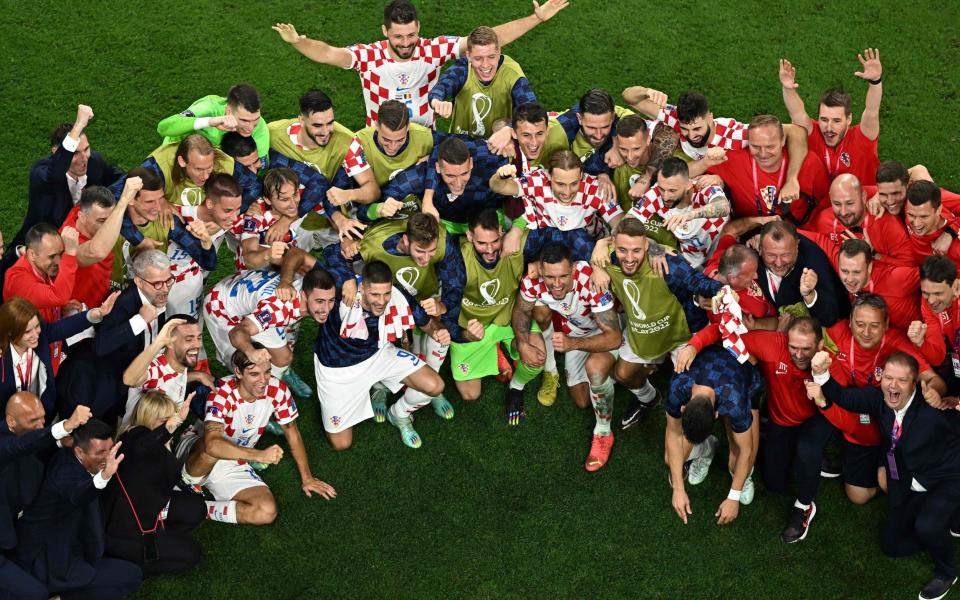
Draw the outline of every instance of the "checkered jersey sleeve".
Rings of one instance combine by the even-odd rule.
[[[583,196],[587,205],[598,213],[608,223],[613,219],[624,214],[618,202],[614,197],[606,200],[601,196],[599,182],[595,176],[589,175],[585,177],[583,187]]]
[[[254,312],[247,316],[257,327],[258,333],[269,329],[286,327],[298,320],[300,315],[299,302],[297,298],[291,301],[282,301],[273,294],[260,300]]]
[[[244,215],[240,223],[234,227],[234,232],[239,238],[241,242],[248,239],[255,238],[259,238],[260,232],[268,228],[263,212],[258,215],[250,214]]]
[[[613,296],[609,291],[602,293],[597,293],[592,290],[590,279],[592,275],[592,268],[587,262],[578,262],[573,275],[576,288],[579,296],[584,303],[589,306],[592,313],[597,313],[609,310],[614,306]]]
[[[629,214],[639,219],[644,223],[655,216],[663,217],[666,213],[667,209],[658,188],[655,187],[648,190],[641,199],[629,212]]]
[[[232,424],[233,416],[237,408],[233,396],[233,387],[230,381],[225,381],[217,388],[207,401],[206,410],[204,421],[220,423],[226,425]]]
[[[356,44],[348,47],[347,50],[352,54],[352,64],[347,68],[354,70],[362,74],[367,72],[381,63],[385,58],[385,51],[381,44],[373,43],[375,44]]]
[[[528,276],[524,276],[520,283],[520,296],[524,301],[534,303],[547,291],[545,285],[541,279]]]
[[[699,190],[694,194],[691,205],[694,210],[718,200],[725,200],[727,199],[723,190],[721,187],[715,185],[711,185],[706,188]]]
[[[285,383],[271,377],[265,393],[272,403],[276,422],[281,426],[289,424],[295,420],[298,416],[298,411],[291,394]]]
[[[718,118],[714,120],[715,131],[713,140],[711,145],[721,147],[726,150],[744,149],[748,149],[747,135],[748,125],[731,118]]]
[[[143,391],[159,389],[161,384],[165,382],[167,378],[162,370],[158,355],[148,366],[146,375],[146,379],[140,388]]]
[[[656,121],[662,122],[668,127],[674,130],[675,132],[680,133],[679,121],[676,106],[668,104],[663,108],[662,108],[656,117]]]
[[[371,168],[365,157],[364,150],[361,142],[358,137],[354,137],[346,153],[342,166],[348,176],[353,177]]]
[[[434,100],[443,101],[449,98],[452,100],[464,86],[468,78],[468,62],[466,58],[456,60],[450,67],[449,66],[428,94],[428,101],[431,102]]]
[[[457,36],[444,35],[429,39],[421,38],[419,42],[421,55],[426,60],[443,64],[450,60],[458,58],[460,51],[460,46],[461,38]]]

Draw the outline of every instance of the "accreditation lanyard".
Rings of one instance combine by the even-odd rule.
[[[782,187],[785,175],[786,160],[782,160],[777,179],[777,184],[774,190],[769,194],[770,198],[770,211],[768,214],[764,208],[764,204],[758,180],[756,159],[752,159],[752,174],[755,197],[758,215],[762,216],[766,214],[775,215],[779,204],[779,192]],[[768,188],[775,186],[765,186]]]
[[[856,379],[855,342],[852,335],[849,346],[849,353],[851,381],[851,387],[857,387]],[[880,347],[878,348],[874,358],[873,366],[871,370],[871,375],[868,375],[865,385],[872,385],[877,382],[871,382],[870,380],[876,369],[877,359],[879,357],[885,343],[885,337],[881,341]]]
[[[21,363],[24,361],[19,361],[15,368],[16,368],[20,381],[20,391],[29,391],[33,373],[33,367],[34,353],[32,349],[26,349],[26,368],[24,372]]]
[[[835,154],[836,158],[831,161],[829,149],[825,143],[824,152],[824,159],[826,168],[831,179],[837,175],[840,167],[840,158],[843,152],[844,147],[847,140],[845,135],[843,140],[837,148]]]

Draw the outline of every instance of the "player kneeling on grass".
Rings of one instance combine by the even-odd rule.
[[[763,389],[763,380],[751,364],[740,364],[728,350],[714,346],[706,348],[699,355],[692,346],[685,346],[679,354],[675,368],[676,374],[671,378],[666,409],[665,460],[669,470],[669,480],[673,491],[672,506],[684,523],[693,512],[684,485],[684,478],[693,486],[701,483],[706,477],[718,444],[717,438],[710,434],[717,417],[724,417],[730,449],[728,468],[733,480],[728,494],[715,513],[719,525],[728,524],[737,518],[740,506],[752,503],[755,491],[751,476],[757,452],[753,434],[759,427],[759,417],[751,408],[752,401]],[[684,477],[685,461],[691,461],[689,473]]]
[[[178,458],[186,460],[181,476],[180,488],[202,494],[204,487],[215,499],[207,502],[208,519],[224,522],[259,525],[271,524],[277,516],[277,506],[273,494],[249,462],[276,464],[283,458],[283,449],[275,444],[261,451],[255,448],[272,415],[282,428],[301,477],[303,491],[309,498],[314,492],[327,499],[333,499],[337,494],[332,486],[314,477],[311,472],[304,444],[295,420],[298,416],[297,408],[286,385],[270,375],[270,364],[267,359],[255,364],[244,352],[236,351],[232,357],[233,376],[225,377],[208,402],[202,433],[191,428],[185,432],[178,446]]]
[[[411,306],[417,302],[393,285],[393,274],[386,263],[377,260],[366,263],[359,287],[352,276],[345,280],[333,272],[337,287],[336,307],[320,328],[315,347],[315,372],[324,428],[334,449],[343,450],[352,446],[353,426],[374,416],[369,389],[379,382],[395,393],[406,385],[406,392],[387,410],[387,420],[399,429],[403,443],[412,448],[419,448],[423,442],[412,426],[412,414],[443,393],[444,383],[437,373],[414,354],[393,345],[415,326]]]
[[[524,277],[513,313],[513,327],[521,360],[526,363],[543,363],[543,343],[531,343],[531,337],[541,337],[531,331],[532,319],[537,318],[538,322],[554,321],[553,348],[564,353],[568,387],[575,404],[584,409],[592,401],[596,419],[592,443],[585,469],[592,472],[604,467],[609,457],[614,438],[610,427],[614,400],[612,379],[607,375],[615,363],[622,336],[617,312],[613,310],[614,302],[611,293],[596,294],[590,287],[591,266],[585,261],[574,262],[568,248],[560,243],[552,242],[545,245],[539,257],[539,275]],[[519,396],[522,403],[523,383],[513,380],[508,394]]]

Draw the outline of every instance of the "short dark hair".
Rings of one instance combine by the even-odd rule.
[[[906,186],[909,182],[910,177],[909,172],[901,162],[894,160],[889,160],[881,163],[878,167],[876,175],[876,183],[890,183],[899,181]]]
[[[59,238],[59,233],[57,229],[47,222],[41,222],[32,226],[26,233],[24,239],[24,245],[27,247],[35,250],[40,244],[45,236],[50,235],[57,235]]]
[[[907,201],[914,206],[920,206],[929,202],[934,209],[941,207],[941,193],[939,187],[932,182],[923,180],[912,182],[907,191]]]
[[[840,254],[849,258],[853,258],[862,254],[868,265],[873,259],[873,250],[867,242],[861,239],[853,238],[844,241],[840,248]]]
[[[888,364],[899,364],[908,367],[912,374],[915,380],[919,374],[919,364],[916,358],[910,354],[902,351],[895,351],[885,360],[884,367]]]
[[[451,137],[442,141],[438,148],[438,159],[453,165],[460,165],[466,163],[470,158],[470,152],[468,146],[462,139]]]
[[[237,84],[230,88],[227,97],[227,104],[234,109],[241,107],[250,112],[258,112],[261,108],[260,96],[255,87],[249,84]]]
[[[234,372],[242,374],[245,371],[256,364],[246,353],[241,350],[236,350],[233,355],[231,361],[231,366]],[[252,348],[256,350],[264,349],[264,346],[260,343],[255,341],[251,341]]]
[[[616,135],[620,137],[628,138],[640,133],[647,134],[649,128],[645,119],[639,115],[634,114],[625,116],[618,120],[615,130]]]
[[[163,181],[155,171],[142,166],[138,166],[130,170],[127,174],[127,178],[136,177],[140,177],[142,184],[142,190],[153,191],[159,191],[164,189]]]
[[[415,6],[408,0],[393,0],[384,7],[384,14],[383,25],[388,29],[394,24],[407,24],[418,20],[417,12]]]
[[[581,114],[596,114],[600,115],[614,112],[614,101],[609,92],[604,89],[598,88],[594,88],[587,91],[579,100],[578,108]]]
[[[408,241],[423,245],[438,241],[440,233],[439,224],[436,218],[429,214],[419,212],[413,214],[408,218],[405,231]]]
[[[953,261],[944,256],[934,255],[926,257],[920,267],[920,281],[925,280],[937,283],[946,283],[951,286],[955,281],[957,277],[957,267]]]
[[[689,178],[689,170],[687,162],[677,157],[672,156],[665,159],[662,164],[659,171],[659,177],[671,177],[677,175],[681,175],[686,178]]]
[[[787,329],[788,332],[795,330],[802,334],[814,334],[817,343],[821,342],[823,338],[822,328],[818,321],[811,317],[803,316],[805,317],[796,317],[792,319]]]
[[[851,315],[851,320],[856,310],[861,307],[869,307],[881,311],[885,320],[886,320],[889,314],[887,304],[883,298],[883,297],[877,294],[867,292],[859,294],[852,302]]]
[[[795,225],[786,221],[771,221],[761,226],[760,235],[761,242],[764,237],[770,236],[775,241],[780,241],[788,236],[799,242],[800,236]]]
[[[681,425],[684,437],[692,444],[696,445],[706,440],[712,430],[715,419],[715,408],[707,395],[699,394],[692,397],[685,407],[681,417]]]
[[[548,242],[542,247],[539,257],[539,262],[546,264],[557,264],[565,261],[572,262],[572,258],[570,250],[566,245],[559,242]]]
[[[363,281],[372,284],[392,283],[393,277],[393,273],[387,264],[382,261],[375,260],[366,263],[363,269]]]
[[[73,123],[62,123],[54,128],[51,134],[51,147],[59,147],[62,143],[63,139],[69,134],[73,127]]]
[[[111,208],[115,206],[117,201],[112,192],[107,187],[94,185],[85,187],[77,204],[81,212],[86,212],[95,205],[104,208]]]
[[[646,228],[640,219],[628,217],[620,220],[620,221],[614,229],[613,235],[625,235],[629,237],[637,237],[646,236]]]
[[[678,121],[685,124],[690,123],[701,117],[705,118],[709,112],[709,105],[706,97],[701,93],[692,91],[688,91],[681,94],[678,99],[676,107]]]
[[[388,99],[380,104],[377,115],[378,122],[392,131],[398,131],[409,125],[409,110],[404,104],[396,100]]]
[[[237,132],[232,131],[224,134],[220,144],[221,150],[226,154],[234,158],[249,156],[252,153],[257,151],[256,141],[251,137],[244,136]]]
[[[176,319],[182,320],[185,322],[180,325],[189,325],[198,324],[199,320],[195,317],[189,314],[183,313],[180,313],[164,317],[166,321],[170,321]]]
[[[521,105],[513,112],[512,121],[513,128],[516,129],[519,122],[527,122],[533,124],[537,124],[543,122],[548,124],[549,115],[547,111],[543,106],[536,102],[528,102]]]
[[[852,111],[851,106],[852,101],[850,94],[841,88],[830,88],[823,93],[820,98],[819,103],[828,107],[844,107],[844,115],[850,115]]]
[[[481,228],[490,231],[499,231],[501,226],[498,212],[496,208],[492,207],[488,207],[472,213],[468,218],[468,230],[472,232],[478,228]]]
[[[724,251],[721,256],[718,267],[718,273],[726,277],[736,276],[740,274],[743,263],[749,259],[753,260],[759,264],[759,258],[757,254],[754,250],[743,244],[738,243],[731,246]]]
[[[291,169],[284,167],[276,167],[269,170],[264,177],[262,187],[264,196],[269,198],[279,193],[283,185],[286,183],[292,184],[295,193],[299,191],[299,175]]]
[[[74,447],[78,447],[85,451],[89,449],[91,440],[108,440],[112,438],[113,432],[109,425],[100,420],[95,418],[90,418],[85,424],[80,426],[73,430],[72,434]]]
[[[332,289],[336,287],[336,282],[332,275],[326,270],[316,266],[304,276],[302,283],[302,290],[306,295],[317,289]]]
[[[300,96],[299,102],[300,114],[306,116],[316,112],[324,112],[333,108],[332,102],[328,95],[322,91],[317,89],[310,89]]]
[[[223,197],[233,197],[242,196],[242,189],[233,176],[225,173],[213,173],[207,180],[204,185],[205,197],[209,198],[218,204]]]

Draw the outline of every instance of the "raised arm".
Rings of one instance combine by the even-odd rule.
[[[298,33],[292,24],[284,23],[277,23],[272,28],[285,41],[303,55],[313,61],[349,70],[353,64],[353,57],[348,49],[332,46],[322,41],[310,39]]]
[[[624,100],[628,105],[642,114],[655,119],[666,105],[667,97],[664,93],[653,89],[638,85],[629,87],[623,91],[622,96]]]
[[[793,123],[802,127],[806,130],[809,135],[813,130],[814,124],[806,112],[803,101],[800,97],[797,91],[798,85],[796,82],[796,70],[788,59],[780,59],[779,64],[779,78],[781,83],[784,102]]]
[[[77,261],[80,268],[95,264],[103,260],[111,253],[119,235],[124,215],[129,204],[143,186],[140,177],[127,178],[121,196],[110,215],[90,240],[80,245],[77,251]]]
[[[548,0],[542,4],[534,0],[533,5],[534,12],[524,17],[493,27],[502,47],[516,40],[540,24],[549,20],[569,4],[569,0]],[[465,51],[466,47],[465,40],[461,39],[460,49],[462,55]]]
[[[858,54],[858,59],[862,66],[862,71],[855,72],[854,75],[867,81],[869,85],[865,101],[865,107],[860,120],[861,133],[870,140],[875,140],[879,137],[880,127],[879,114],[882,96],[882,66],[880,61],[879,50],[867,48],[862,54]]]

